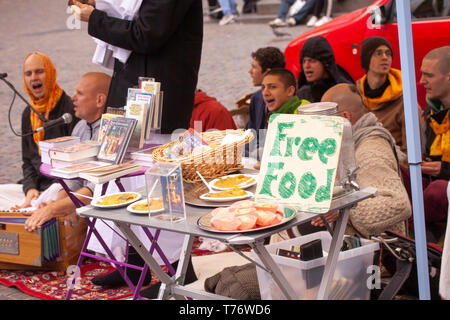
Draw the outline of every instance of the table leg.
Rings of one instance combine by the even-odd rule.
[[[333,280],[335,270],[342,245],[344,236],[345,229],[348,221],[350,211],[351,207],[346,207],[348,208],[341,209],[339,215],[333,235],[325,266],[324,272],[317,296],[317,300],[328,300],[329,290],[330,286]]]
[[[164,271],[161,267],[147,250],[144,245],[133,232],[128,224],[121,222],[115,221],[114,223],[116,224],[120,231],[124,234],[136,251],[155,274],[161,280],[162,284],[173,284],[174,282]]]
[[[272,277],[283,293],[287,299],[295,300],[297,295],[290,284],[284,276],[278,266],[273,259],[270,254],[265,247],[263,241],[259,241],[250,245],[261,261],[264,266],[270,271]]]

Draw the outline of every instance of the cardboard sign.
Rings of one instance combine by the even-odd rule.
[[[275,114],[270,117],[255,197],[258,202],[276,201],[280,204],[291,205],[304,212],[325,213],[329,211],[336,175],[342,139],[344,124],[343,118],[334,116]]]

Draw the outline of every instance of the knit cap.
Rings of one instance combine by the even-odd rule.
[[[366,72],[369,70],[370,62],[372,56],[375,51],[379,46],[384,45],[388,47],[391,51],[393,58],[393,51],[391,45],[385,38],[381,37],[370,37],[362,41],[361,48],[361,65]]]

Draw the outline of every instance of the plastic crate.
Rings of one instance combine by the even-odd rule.
[[[316,299],[323,274],[332,238],[330,234],[326,231],[322,231],[311,234],[268,245],[267,244],[266,248],[296,293],[299,300],[305,300]],[[334,300],[368,300],[370,297],[370,291],[367,281],[373,273],[368,271],[368,267],[373,264],[373,260],[374,252],[379,249],[379,244],[373,241],[361,239],[361,246],[356,248],[340,252],[333,280],[330,289],[329,299]],[[276,255],[277,248],[289,249],[292,244],[298,246],[316,239],[321,239],[323,252],[324,257],[308,261],[303,261]],[[269,273],[257,266],[257,274],[262,300],[279,300],[286,299],[284,295]],[[261,262],[252,250],[252,255],[255,260]]]

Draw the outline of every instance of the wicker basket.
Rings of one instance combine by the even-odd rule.
[[[199,171],[204,178],[212,179],[234,172],[243,168],[242,161],[242,156],[245,145],[254,139],[254,135],[251,131],[239,130],[225,130],[221,131],[202,132],[202,136],[213,144],[218,146],[200,153],[192,154],[181,159],[164,159],[161,155],[162,151],[176,142],[174,141],[156,148],[152,154],[153,161],[164,162],[179,162],[182,168],[183,180],[190,183],[196,182],[201,180],[195,171]],[[242,136],[246,135],[246,137],[240,141],[228,144],[220,145],[226,134],[232,134]]]

